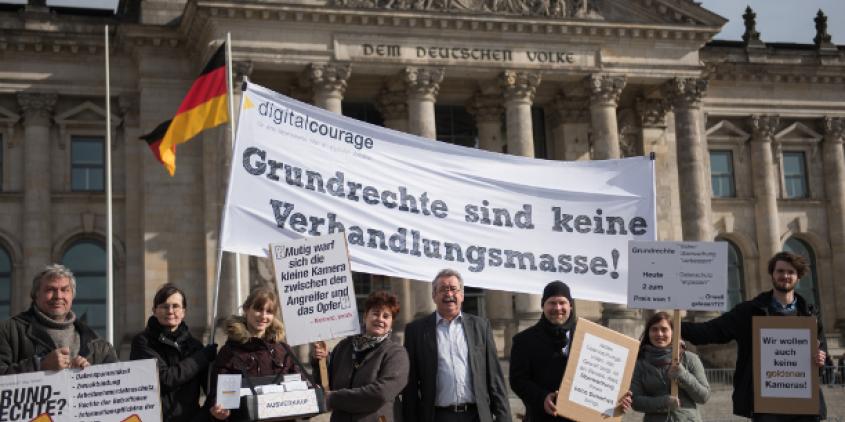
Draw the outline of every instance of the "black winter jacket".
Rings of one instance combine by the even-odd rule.
[[[547,395],[559,389],[568,361],[568,355],[564,355],[562,349],[556,345],[552,338],[539,323],[519,333],[513,337],[510,360],[509,377],[511,388],[514,392],[524,403],[526,410],[526,421],[535,422],[562,422],[571,420],[561,417],[554,417],[545,413],[543,404]],[[575,321],[574,312],[569,320]],[[575,334],[570,332],[569,339]]]
[[[145,330],[134,337],[131,348],[130,360],[156,359],[159,376],[162,410],[165,420],[172,422],[192,421],[200,412],[199,400],[201,389],[205,388],[209,366],[215,355],[213,348],[204,348],[201,342],[192,336],[186,325],[183,321],[174,333],[165,331],[154,316],[149,319]]]
[[[734,377],[734,390],[732,396],[734,415],[751,418],[753,410],[753,370],[752,357],[753,349],[752,316],[770,316],[769,307],[771,303],[773,294],[771,290],[759,295],[753,299],[739,304],[729,311],[714,319],[703,323],[682,322],[681,337],[694,345],[723,344],[735,340],[737,344],[737,356]],[[820,349],[828,352],[821,319],[816,307],[808,304],[799,294],[795,293],[797,300],[797,316],[814,316],[817,321],[817,335],[820,342]],[[822,420],[826,418],[826,408],[824,398],[820,390],[820,414]]]
[[[39,329],[33,323],[36,317],[32,308],[0,323],[0,375],[6,375],[40,371],[40,360],[57,347],[46,331]],[[79,355],[85,358],[92,365],[118,362],[117,356],[112,345],[97,336],[95,332],[78,319],[73,324],[80,337],[80,346]]]

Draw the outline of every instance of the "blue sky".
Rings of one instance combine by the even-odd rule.
[[[744,30],[742,15],[747,4],[757,12],[757,29],[761,34],[761,38],[767,42],[782,42],[811,43],[815,33],[813,18],[820,7],[828,16],[828,30],[836,44],[845,45],[845,1],[840,0],[698,0],[705,7],[730,20],[716,39],[739,40]],[[48,5],[61,6],[88,7],[115,10],[119,0],[48,0]],[[0,0],[0,3],[26,3],[26,0]]]

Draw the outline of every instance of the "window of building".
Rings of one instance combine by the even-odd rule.
[[[363,314],[365,310],[364,306],[367,298],[372,292],[380,290],[386,290],[391,291],[389,280],[387,277],[371,275],[367,273],[352,272],[353,278],[353,285],[355,290],[356,304],[360,320],[363,322]],[[404,310],[400,310],[402,313]]]
[[[548,150],[546,145],[545,112],[543,108],[535,106],[531,108],[532,118],[532,127],[534,142],[534,157],[539,158],[548,159]]]
[[[11,287],[12,273],[12,269],[10,256],[4,248],[0,247],[0,320],[4,320],[11,317],[11,296],[12,292]]]
[[[73,243],[62,256],[62,264],[69,268],[74,274],[76,279],[76,292],[73,302],[73,310],[75,314],[100,336],[105,336],[106,324],[106,252],[103,243],[97,240],[85,239]]]
[[[713,197],[735,197],[734,173],[732,157],[732,152],[723,150],[712,150],[710,154],[711,180],[712,190]]]
[[[457,145],[469,147],[478,147],[478,135],[476,123],[472,115],[463,106],[435,105],[436,134],[436,138],[441,141]]]
[[[783,172],[786,198],[805,198],[808,196],[806,164],[805,157],[803,152],[788,152],[784,151],[782,156],[783,160]]]
[[[379,126],[384,126],[384,119],[373,104],[369,103],[347,102],[342,102],[342,114],[347,117],[353,118],[362,121]]]
[[[817,269],[814,253],[810,246],[802,240],[791,237],[784,243],[784,250],[803,256],[810,265],[810,270],[799,282],[795,290],[800,295],[806,300],[808,304],[812,304],[816,305],[818,309],[821,309],[817,283],[818,277],[816,267]]]
[[[718,239],[718,241],[723,241],[727,243],[728,247],[728,285],[727,289],[728,303],[728,309],[730,309],[744,300],[744,272],[742,255],[738,247],[731,242],[723,239]]]
[[[104,141],[103,137],[97,136],[72,136],[71,141],[71,191],[104,191],[105,160]]]

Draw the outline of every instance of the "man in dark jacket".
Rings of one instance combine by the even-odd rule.
[[[773,289],[763,293],[751,300],[740,303],[726,313],[708,322],[698,323],[683,322],[681,332],[681,336],[692,344],[700,345],[716,343],[723,344],[735,340],[737,344],[737,358],[734,376],[733,413],[739,416],[751,418],[756,422],[813,422],[826,418],[826,407],[820,391],[819,415],[778,415],[753,413],[753,391],[752,316],[811,316],[817,319],[817,333],[820,344],[819,351],[814,360],[815,364],[820,367],[824,366],[827,347],[821,320],[815,306],[809,304],[794,290],[800,279],[809,269],[806,261],[802,256],[786,252],[779,252],[769,260],[768,267]]]
[[[573,336],[577,320],[575,312],[575,303],[568,286],[560,281],[553,281],[545,286],[541,301],[543,313],[538,323],[514,336],[511,349],[509,379],[512,391],[523,401],[526,411],[526,421],[535,422],[561,422],[570,420],[556,413],[556,397],[568,363],[570,342]],[[630,410],[632,402],[630,394],[625,396],[619,405],[624,412]]]
[[[92,365],[117,362],[117,356],[111,344],[99,338],[89,327],[79,320],[71,309],[76,287],[76,281],[71,271],[62,265],[54,264],[48,266],[34,278],[31,292],[32,304],[30,309],[0,323],[0,375],[5,375],[48,370],[59,370],[69,368],[82,368]]]
[[[511,417],[507,393],[490,324],[487,320],[461,311],[464,285],[460,274],[453,270],[446,269],[440,271],[434,279],[432,289],[432,297],[436,305],[436,312],[407,324],[405,331],[405,342],[410,364],[407,384],[402,397],[403,422],[511,422]]]

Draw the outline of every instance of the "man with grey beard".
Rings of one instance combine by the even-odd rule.
[[[117,356],[111,344],[101,339],[86,325],[77,319],[71,307],[76,290],[76,281],[72,272],[62,265],[53,264],[48,266],[34,278],[31,291],[32,304],[29,309],[0,324],[0,375],[14,374],[47,370],[58,370],[70,368],[84,368],[90,365],[118,362]]]

